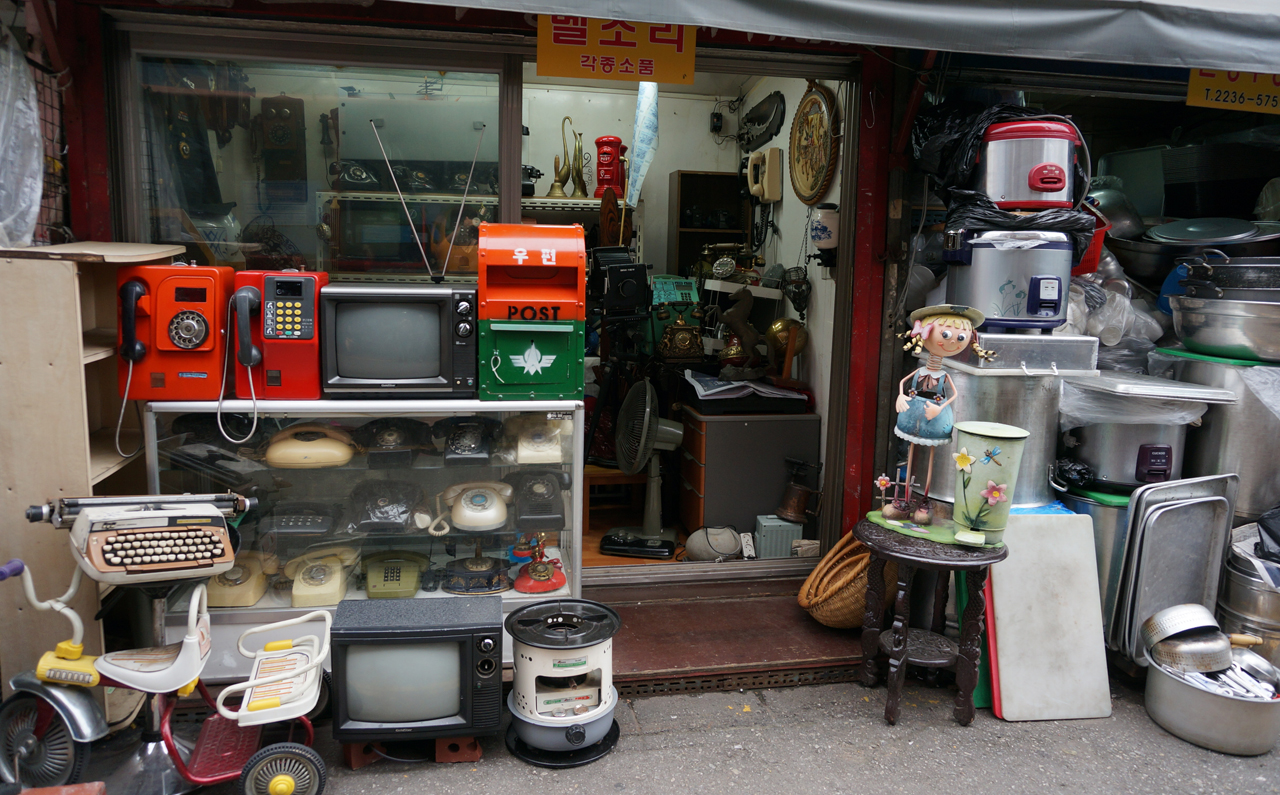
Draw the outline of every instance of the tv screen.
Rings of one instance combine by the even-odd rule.
[[[444,719],[459,715],[462,702],[462,650],[459,642],[435,642],[388,645],[352,645],[347,650],[345,682],[341,683],[347,695],[348,715],[351,720],[375,723],[411,723]]]
[[[385,381],[437,378],[441,370],[440,305],[431,303],[387,303],[343,302],[337,304],[335,314],[336,367],[339,377]]]

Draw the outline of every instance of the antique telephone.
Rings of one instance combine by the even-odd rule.
[[[390,480],[366,480],[356,485],[351,492],[350,501],[355,507],[356,513],[352,520],[355,526],[355,532],[363,534],[376,533],[400,534],[406,532],[417,508],[424,499],[420,487],[414,483]]]
[[[347,569],[354,564],[359,556],[357,551],[349,547],[341,546],[308,551],[303,555],[290,561],[283,567],[282,572],[285,578],[292,581],[291,604],[295,607],[304,607],[336,605],[344,598],[347,588]]]
[[[493,442],[501,431],[502,423],[494,418],[481,416],[448,417],[432,425],[433,439],[445,439],[444,460],[445,466],[484,466],[489,463]]]
[[[267,195],[272,201],[297,202],[305,201],[307,173],[305,129],[305,102],[301,99],[283,95],[266,97],[261,100],[259,151],[254,153],[262,159],[263,180]]]
[[[515,459],[517,464],[558,464],[563,461],[562,444],[562,434],[571,433],[571,429],[565,429],[563,421],[546,419],[527,415],[521,415],[507,420],[508,437],[515,437]]]
[[[353,161],[339,160],[329,163],[329,175],[335,178],[331,181],[331,185],[334,190],[357,190],[373,191],[381,189],[381,182],[377,175],[363,164]]]
[[[523,593],[546,593],[560,589],[567,584],[567,579],[563,572],[563,566],[559,559],[546,559],[545,540],[539,539],[532,552],[531,560],[520,568],[513,586],[516,591]]]
[[[210,607],[249,607],[254,605],[265,595],[268,585],[268,576],[276,574],[279,569],[279,560],[276,555],[254,550],[242,552],[235,557],[234,565],[226,571],[211,578],[207,583],[208,601]]]
[[[510,473],[503,479],[513,487],[515,494],[514,503],[515,515],[513,521],[516,530],[522,532],[559,532],[566,528],[565,506],[562,493],[572,487],[572,475],[567,472],[546,470],[540,471]]]
[[[435,183],[424,170],[406,165],[400,164],[391,167],[397,183],[404,191],[412,193],[420,193],[433,192],[437,190]]]
[[[335,530],[340,513],[340,505],[321,501],[283,500],[274,506],[270,514],[260,522],[259,529],[264,533],[272,533],[277,536],[318,537],[327,535]]]
[[[368,469],[409,468],[417,454],[417,450],[427,435],[427,424],[414,419],[394,417],[376,419],[356,429],[353,436],[365,450]]]
[[[781,178],[782,164],[781,148],[771,147],[752,152],[748,158],[747,175],[749,194],[761,204],[771,204],[782,199],[782,182]]]
[[[660,305],[652,315],[655,326],[662,327],[662,333],[656,344],[656,355],[668,362],[700,362],[704,354],[701,336],[701,323],[704,313],[697,304],[680,304],[672,302]],[[692,320],[699,321],[697,325],[687,323],[684,316],[686,312]],[[675,322],[666,323],[671,317],[675,308]]]
[[[311,469],[343,466],[351,461],[355,451],[355,442],[347,432],[335,427],[318,423],[302,423],[284,429],[271,436],[266,455],[266,462],[270,467],[292,469]]]
[[[362,559],[361,568],[366,577],[365,589],[369,599],[382,598],[411,598],[420,590],[422,573],[430,571],[430,557],[416,552],[399,550],[393,550],[373,554]]]
[[[461,532],[484,532],[502,529],[506,526],[508,518],[507,504],[513,500],[514,490],[510,484],[502,482],[471,482],[451,485],[440,495],[445,504],[450,507],[449,524],[445,524],[446,515],[442,512],[427,529],[430,535],[445,535],[451,528]]]

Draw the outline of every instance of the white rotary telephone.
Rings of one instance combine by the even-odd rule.
[[[441,495],[445,504],[450,506],[449,524],[444,523],[445,515],[442,511],[426,530],[432,535],[446,535],[450,528],[462,532],[483,532],[501,529],[507,524],[508,516],[507,504],[513,499],[514,489],[510,484],[499,482],[471,482],[451,485]]]

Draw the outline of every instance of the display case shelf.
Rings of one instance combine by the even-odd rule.
[[[94,328],[82,332],[82,363],[86,364],[111,357],[115,354],[117,331],[113,328]]]
[[[348,201],[363,201],[386,202],[399,204],[402,196],[393,191],[316,191],[317,206],[322,206],[335,200]],[[403,200],[408,203],[462,204],[464,196],[460,193],[404,193]],[[471,194],[466,195],[465,202],[470,205],[497,206],[499,200],[497,196],[490,194]]]
[[[138,430],[122,430],[120,437],[120,448],[126,450],[138,450],[131,455],[122,457],[117,451],[115,444],[115,427],[100,428],[89,435],[89,467],[91,484],[96,484],[120,470],[130,461],[141,455],[140,443],[143,438]]]

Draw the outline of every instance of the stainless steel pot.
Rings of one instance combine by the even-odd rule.
[[[1280,699],[1267,701],[1213,693],[1199,688],[1157,665],[1149,664],[1144,702],[1147,712],[1156,723],[1172,734],[1197,745],[1224,753],[1245,756],[1255,756],[1269,752],[1280,738]]]
[[[1276,442],[1280,437],[1280,420],[1255,396],[1242,377],[1243,367],[1226,363],[1179,357],[1173,364],[1173,376],[1179,381],[1227,389],[1237,395],[1238,403],[1211,405],[1202,417],[1200,426],[1189,428],[1184,453],[1183,475],[1188,478],[1236,472],[1239,477],[1239,492],[1235,508],[1237,517],[1252,520],[1280,502],[1280,468],[1275,465]]]
[[[1166,243],[1142,239],[1128,240],[1108,235],[1106,239],[1106,247],[1114,254],[1129,277],[1153,290],[1159,290],[1179,259],[1196,256],[1207,249],[1219,250],[1231,257],[1270,257],[1280,255],[1280,234],[1264,234],[1235,243],[1204,243],[1200,244]]]
[[[1213,356],[1267,362],[1280,363],[1280,304],[1258,302],[1223,300],[1209,300],[1184,296],[1170,296],[1175,333],[1189,350]]]
[[[1129,505],[1112,506],[1072,493],[1064,492],[1058,495],[1062,503],[1074,513],[1091,516],[1093,524],[1105,637],[1111,637],[1111,627],[1120,591],[1128,539]]]
[[[1094,471],[1096,480],[1114,486],[1138,486],[1143,484],[1181,479],[1182,473],[1186,425],[1136,424],[1112,424],[1108,423],[1085,426],[1073,429],[1069,434],[1079,443],[1072,453],[1077,459],[1089,465]]]
[[[1263,639],[1262,645],[1254,650],[1275,664],[1280,658],[1280,592],[1260,577],[1251,559],[1252,545],[1258,537],[1257,525],[1251,524],[1235,528],[1232,534],[1233,544],[1224,566],[1220,583],[1217,608],[1223,631],[1257,635]],[[1247,550],[1243,552],[1236,545],[1244,546]]]
[[[1230,257],[1223,252],[1207,248],[1201,255],[1178,263],[1185,267],[1187,278],[1180,283],[1185,287],[1187,295],[1194,297],[1249,301],[1280,302],[1280,257]]]

